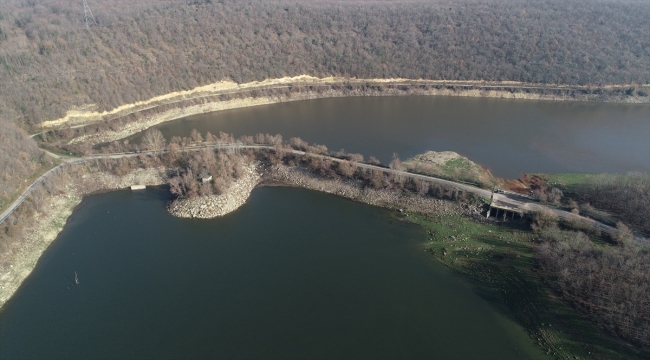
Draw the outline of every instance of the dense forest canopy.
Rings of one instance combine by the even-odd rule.
[[[575,85],[650,84],[650,1],[555,0],[537,1],[511,0],[397,0],[349,0],[345,1],[271,0],[87,0],[98,23],[86,29],[82,0],[2,0],[0,4],[0,169],[0,207],[4,207],[25,186],[25,180],[41,172],[47,164],[34,142],[25,132],[44,120],[58,118],[75,106],[89,106],[93,109],[102,110],[163,94],[229,79],[240,82],[306,74],[322,77],[335,76],[366,78],[407,78],[512,81]]]
[[[186,1],[114,0],[88,1],[99,24],[86,30],[81,0],[5,0],[0,5],[0,117],[15,119],[25,127],[60,116],[73,105],[96,104],[98,109],[108,109],[161,94],[226,79],[242,82],[302,74],[367,78],[403,77],[408,78],[515,81],[566,84],[650,84],[650,2],[630,0],[616,1],[574,0],[523,1],[509,0],[473,1],[358,1],[208,0]]]

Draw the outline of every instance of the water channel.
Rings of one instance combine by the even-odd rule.
[[[295,188],[257,188],[246,205],[225,217],[209,220],[174,219],[164,208],[169,196],[165,186],[140,192],[118,191],[88,197],[70,219],[56,241],[47,249],[36,268],[0,313],[0,358],[64,358],[68,359],[117,358],[252,358],[259,359],[324,358],[531,359],[544,357],[520,326],[513,321],[498,294],[478,289],[430,258],[421,248],[426,235],[420,227],[401,221],[395,213],[321,193]],[[75,285],[73,272],[78,272],[80,284]]]
[[[284,138],[299,137],[311,143],[323,144],[333,151],[341,149],[376,157],[388,164],[394,151],[403,159],[429,150],[440,151],[455,151],[490,169],[497,177],[519,178],[523,173],[540,172],[552,173],[571,172],[598,173],[602,172],[621,173],[632,171],[650,171],[650,105],[583,102],[542,101],[428,96],[374,97],[321,99],[260,106],[198,115],[158,125],[165,136],[189,136],[192,129],[217,134],[221,131],[239,136],[260,133],[282,134]],[[134,135],[130,141],[139,142],[140,135]]]

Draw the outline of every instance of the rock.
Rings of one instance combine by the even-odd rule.
[[[211,195],[192,199],[182,198],[174,200],[168,205],[168,209],[171,214],[178,217],[212,218],[225,215],[235,210],[244,204],[247,200],[251,192],[260,181],[260,176],[256,169],[256,164],[252,163],[244,167],[245,173],[242,177],[233,182],[229,188],[221,195]]]

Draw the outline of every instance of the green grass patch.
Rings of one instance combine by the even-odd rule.
[[[642,182],[641,187],[646,190],[650,190],[650,174],[599,174],[577,173],[561,173],[559,174],[529,174],[529,176],[536,176],[545,180],[546,186],[551,187],[556,187],[565,192],[576,194],[589,190],[590,187],[598,185],[626,185],[630,183],[637,185]]]
[[[566,359],[585,358],[608,359],[639,359],[643,357],[624,345],[602,334],[595,324],[579,314],[554,295],[545,283],[541,274],[535,264],[534,253],[534,244],[535,234],[529,230],[527,224],[511,225],[484,223],[460,216],[452,215],[424,216],[407,215],[407,219],[425,228],[428,238],[424,245],[426,250],[437,260],[457,271],[466,275],[478,286],[498,291],[506,304],[520,324],[524,326],[532,340],[553,358]]]
[[[431,151],[426,153],[417,155],[403,162],[403,165],[407,171],[438,177],[446,179],[471,183],[482,187],[489,188],[495,185],[497,181],[489,172],[467,158],[452,152],[435,152]]]

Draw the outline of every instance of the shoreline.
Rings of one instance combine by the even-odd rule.
[[[31,135],[36,136],[61,128],[73,129],[78,133],[60,142],[59,146],[93,146],[123,139],[159,124],[189,116],[226,110],[297,101],[330,98],[370,96],[446,96],[536,100],[612,102],[617,103],[650,103],[650,98],[624,94],[631,85],[613,85],[596,88],[560,85],[526,84],[511,82],[453,81],[413,79],[369,79],[319,78],[303,75],[241,84],[228,81],[223,81],[189,90],[161,95],[148,100],[124,105],[110,111],[99,112],[80,108],[70,110],[64,117],[43,122],[39,127],[41,132]],[[100,124],[109,125],[94,133],[86,133],[86,127]]]
[[[287,88],[298,87],[363,85],[367,87],[376,86],[416,86],[421,85],[447,88],[470,87],[461,96],[533,99],[564,100],[580,100],[573,97],[542,94],[534,92],[542,90],[575,91],[589,92],[593,95],[602,95],[603,91],[621,90],[635,87],[650,88],[650,84],[639,85],[625,84],[616,84],[600,86],[580,86],[534,83],[526,83],[514,81],[451,80],[392,78],[358,78],[330,77],[320,78],[305,74],[293,77],[273,78],[245,83],[238,83],[227,80],[220,81],[210,84],[198,86],[190,90],[178,91],[159,95],[146,100],[122,105],[112,110],[100,112],[92,110],[94,105],[88,104],[71,108],[63,117],[45,121],[38,126],[42,129],[47,129],[66,124],[71,125],[88,124],[105,120],[107,116],[124,116],[128,114],[178,102],[217,95],[232,94],[256,90],[264,90],[281,86]],[[620,102],[646,103],[650,102],[650,97],[626,96],[629,101],[611,101]],[[531,92],[520,93],[499,89],[527,89]],[[452,91],[443,91],[432,95],[454,95]],[[584,97],[593,101],[602,101],[607,99],[597,100],[597,96]]]
[[[97,193],[127,189],[132,183],[140,183],[152,186],[164,184],[163,177],[160,175],[165,169],[138,169],[123,176],[118,176],[101,172],[87,172],[85,168],[79,167],[80,177],[70,180],[60,194],[53,196],[48,196],[41,207],[41,211],[32,214],[34,221],[27,228],[21,229],[25,237],[25,242],[7,250],[12,256],[8,258],[3,258],[0,267],[0,312],[4,305],[14,294],[36,266],[41,256],[64,228],[69,218],[83,203],[83,198]]]
[[[236,210],[247,202],[251,193],[259,183],[261,178],[258,169],[260,163],[254,162],[244,166],[244,174],[238,179],[233,182],[222,194],[214,195],[201,196],[194,198],[181,198],[173,200],[168,204],[167,209],[169,213],[173,216],[181,218],[194,218],[207,219],[224,216]]]
[[[178,199],[171,202],[167,208],[171,216],[186,218],[201,218],[206,219],[226,215],[236,210],[247,202],[252,191],[257,187],[270,186],[298,187],[323,192],[366,204],[394,210],[415,211],[424,211],[444,214],[469,216],[476,219],[483,219],[478,208],[470,206],[463,206],[453,201],[415,196],[405,196],[388,189],[379,190],[364,188],[359,182],[327,179],[316,176],[305,169],[283,165],[261,168],[258,163],[252,162],[247,165],[245,175],[238,179],[221,195],[205,196],[193,199]],[[165,173],[168,169],[161,168],[137,169],[120,177],[100,171],[89,171],[85,168],[79,166],[76,170],[82,174],[69,182],[61,193],[47,198],[41,210],[32,216],[36,220],[23,230],[26,240],[22,245],[12,251],[12,257],[3,259],[0,269],[0,311],[34,269],[42,255],[64,228],[69,218],[75,211],[80,210],[84,197],[105,192],[129,189],[130,185],[139,184],[154,186],[165,184]]]
[[[217,207],[217,213],[204,212],[198,216],[190,211],[188,216],[179,213],[175,214],[167,208],[171,216],[190,218],[208,218],[225,215],[234,211],[247,202],[254,188],[268,186],[296,187],[330,194],[368,205],[395,211],[405,215],[404,220],[427,228],[421,221],[427,218],[446,224],[458,236],[457,230],[465,222],[475,227],[494,226],[482,213],[482,201],[460,202],[451,198],[439,198],[387,188],[376,189],[365,186],[363,180],[355,178],[347,179],[323,177],[304,167],[283,164],[260,166],[260,163],[251,161],[245,165],[246,173],[231,184],[222,197],[235,187],[239,190],[230,195],[231,207]],[[74,178],[78,181],[66,185],[67,192],[49,198],[48,206],[54,210],[47,216],[36,221],[29,231],[33,233],[32,240],[19,262],[11,266],[10,273],[0,272],[0,313],[5,304],[34,269],[43,253],[58,236],[73,213],[81,210],[85,196],[103,192],[125,189],[131,184],[161,185],[172,168],[137,169],[122,176],[111,175],[100,171],[87,173]],[[534,306],[521,308],[511,305],[511,300],[518,299],[517,294],[506,297],[506,288],[499,288],[505,298],[505,302],[529,335],[538,339],[538,345],[546,347],[555,354],[574,354],[574,350],[560,351],[568,345],[563,342],[568,335],[565,331],[557,334],[543,327],[544,323],[533,314],[526,313],[526,309],[535,310]],[[436,260],[456,271],[478,281],[485,280],[483,275],[478,276],[474,273],[478,268],[473,265],[464,268],[461,263],[456,263],[454,259],[459,258],[466,252],[487,253],[488,249],[467,249],[461,237],[442,238],[442,242],[451,241],[456,247],[446,243],[440,255],[430,247],[437,231],[427,230],[428,242],[423,243],[423,251],[427,251]],[[511,292],[514,285],[508,282],[509,277],[501,278],[489,270],[488,281],[481,284],[490,288],[496,279]],[[201,203],[206,197],[189,199],[189,206],[202,211]],[[505,229],[498,233],[509,239],[512,229]],[[87,172],[86,168],[80,166],[81,172]],[[452,223],[454,219],[460,219],[458,224]],[[553,324],[558,322],[557,317],[553,317]],[[92,188],[83,188],[90,183]]]

